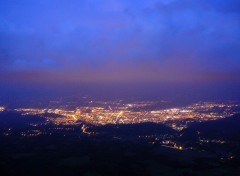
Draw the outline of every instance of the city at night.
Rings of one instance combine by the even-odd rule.
[[[67,0],[0,0],[0,176],[28,176],[56,175],[63,176],[230,176],[240,176],[240,22],[240,2],[235,0]]]

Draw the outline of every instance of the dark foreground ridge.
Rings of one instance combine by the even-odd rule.
[[[164,175],[184,176],[189,175],[217,175],[238,175],[240,171],[240,146],[239,133],[240,115],[237,115],[223,119],[199,123],[193,123],[186,130],[178,132],[162,124],[147,123],[131,125],[116,125],[96,126],[83,123],[78,125],[61,126],[49,125],[40,125],[35,127],[28,124],[36,123],[41,124],[45,120],[37,116],[21,116],[20,114],[12,112],[5,112],[0,114],[0,128],[1,132],[0,155],[0,163],[1,175],[32,175],[36,176],[49,175],[64,175],[73,176],[77,175],[92,176],[110,176],[114,175],[131,176],[147,175],[151,176]]]

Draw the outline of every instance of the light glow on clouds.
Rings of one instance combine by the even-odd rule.
[[[39,1],[29,0],[8,0],[0,2],[0,80],[54,81],[149,81],[170,81],[185,82],[212,81],[217,80],[224,81],[239,80],[238,76],[240,72],[240,22],[240,2],[236,0],[153,0],[149,1],[143,0],[80,0],[43,0]]]

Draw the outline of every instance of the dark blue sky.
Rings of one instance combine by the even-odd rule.
[[[38,0],[0,0],[0,81],[13,82],[17,81],[46,83],[51,82],[124,82],[132,81],[143,82],[149,81],[154,82],[179,82],[183,83],[220,82],[240,82],[240,0],[234,0]]]

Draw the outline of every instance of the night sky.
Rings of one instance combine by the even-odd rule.
[[[23,84],[40,83],[44,85],[58,83],[109,82],[115,82],[168,83],[197,84],[220,83],[224,85],[234,83],[239,85],[240,81],[240,0],[234,0],[104,0],[0,0],[0,83],[10,83],[19,82]]]

